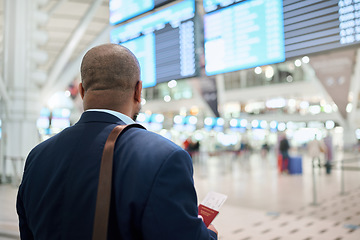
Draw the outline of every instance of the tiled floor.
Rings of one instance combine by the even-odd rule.
[[[360,171],[345,171],[343,190],[341,183],[342,176],[340,170],[333,170],[330,175],[326,175],[324,169],[315,169],[316,198],[314,200],[311,161],[304,153],[303,158],[303,173],[298,175],[278,174],[275,155],[271,153],[264,159],[257,152],[247,156],[238,156],[231,153],[210,157],[205,154],[195,161],[194,170],[195,184],[200,201],[208,191],[215,191],[227,194],[228,198],[214,222],[215,227],[219,230],[219,239],[224,240],[317,240],[360,240]],[[15,208],[16,187],[9,185],[0,185],[0,240],[11,239],[18,239],[17,219]],[[350,157],[340,152],[336,155],[338,159]],[[360,162],[348,164],[359,168]]]
[[[265,159],[255,153],[246,158],[229,153],[221,156],[209,158],[204,157],[206,164],[202,164],[200,159],[195,166],[195,182],[200,200],[204,197],[207,191],[216,191],[226,194],[228,198],[214,222],[215,227],[219,230],[219,239],[226,240],[311,240],[345,240],[360,239],[360,171],[344,171],[344,189],[341,188],[341,170],[333,170],[330,175],[325,174],[325,168],[315,170],[316,200],[314,195],[311,160],[303,153],[303,173],[299,175],[292,175],[278,174],[275,154],[269,154]],[[349,157],[354,155],[338,153],[337,157],[340,159]],[[347,164],[347,166],[360,167],[360,162]]]

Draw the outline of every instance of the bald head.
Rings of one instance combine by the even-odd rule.
[[[114,44],[103,44],[90,49],[85,55],[81,64],[81,76],[83,87],[85,91],[118,90],[126,92],[133,89],[136,84],[140,79],[140,73],[139,64],[135,56],[126,48],[120,45]]]
[[[81,65],[81,74],[82,82],[79,86],[80,94],[83,100],[84,110],[91,109],[107,109],[117,111],[135,119],[141,108],[141,101],[142,83],[140,80],[140,69],[138,61],[132,52],[128,49],[120,45],[114,44],[103,44],[90,49],[83,58]]]

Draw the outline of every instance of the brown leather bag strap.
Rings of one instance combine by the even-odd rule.
[[[108,222],[110,205],[111,197],[112,173],[113,163],[113,158],[115,143],[119,135],[126,129],[126,130],[132,127],[136,127],[145,129],[142,125],[138,124],[132,124],[128,125],[119,125],[114,128],[109,135],[106,141],[103,152],[101,162],[97,195],[95,214],[93,229],[93,233],[92,240],[103,240],[107,239]]]

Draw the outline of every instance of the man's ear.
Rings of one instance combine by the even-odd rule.
[[[137,102],[141,102],[142,85],[142,81],[138,81],[136,84],[135,88],[134,99]]]
[[[79,92],[82,99],[84,98],[84,95],[85,91],[83,87],[82,83],[79,83]]]

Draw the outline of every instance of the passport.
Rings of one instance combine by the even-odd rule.
[[[223,194],[215,192],[209,192],[204,199],[200,204],[198,207],[198,215],[201,215],[206,226],[208,227],[214,219],[218,214],[221,207],[224,203],[227,198],[227,196]]]

